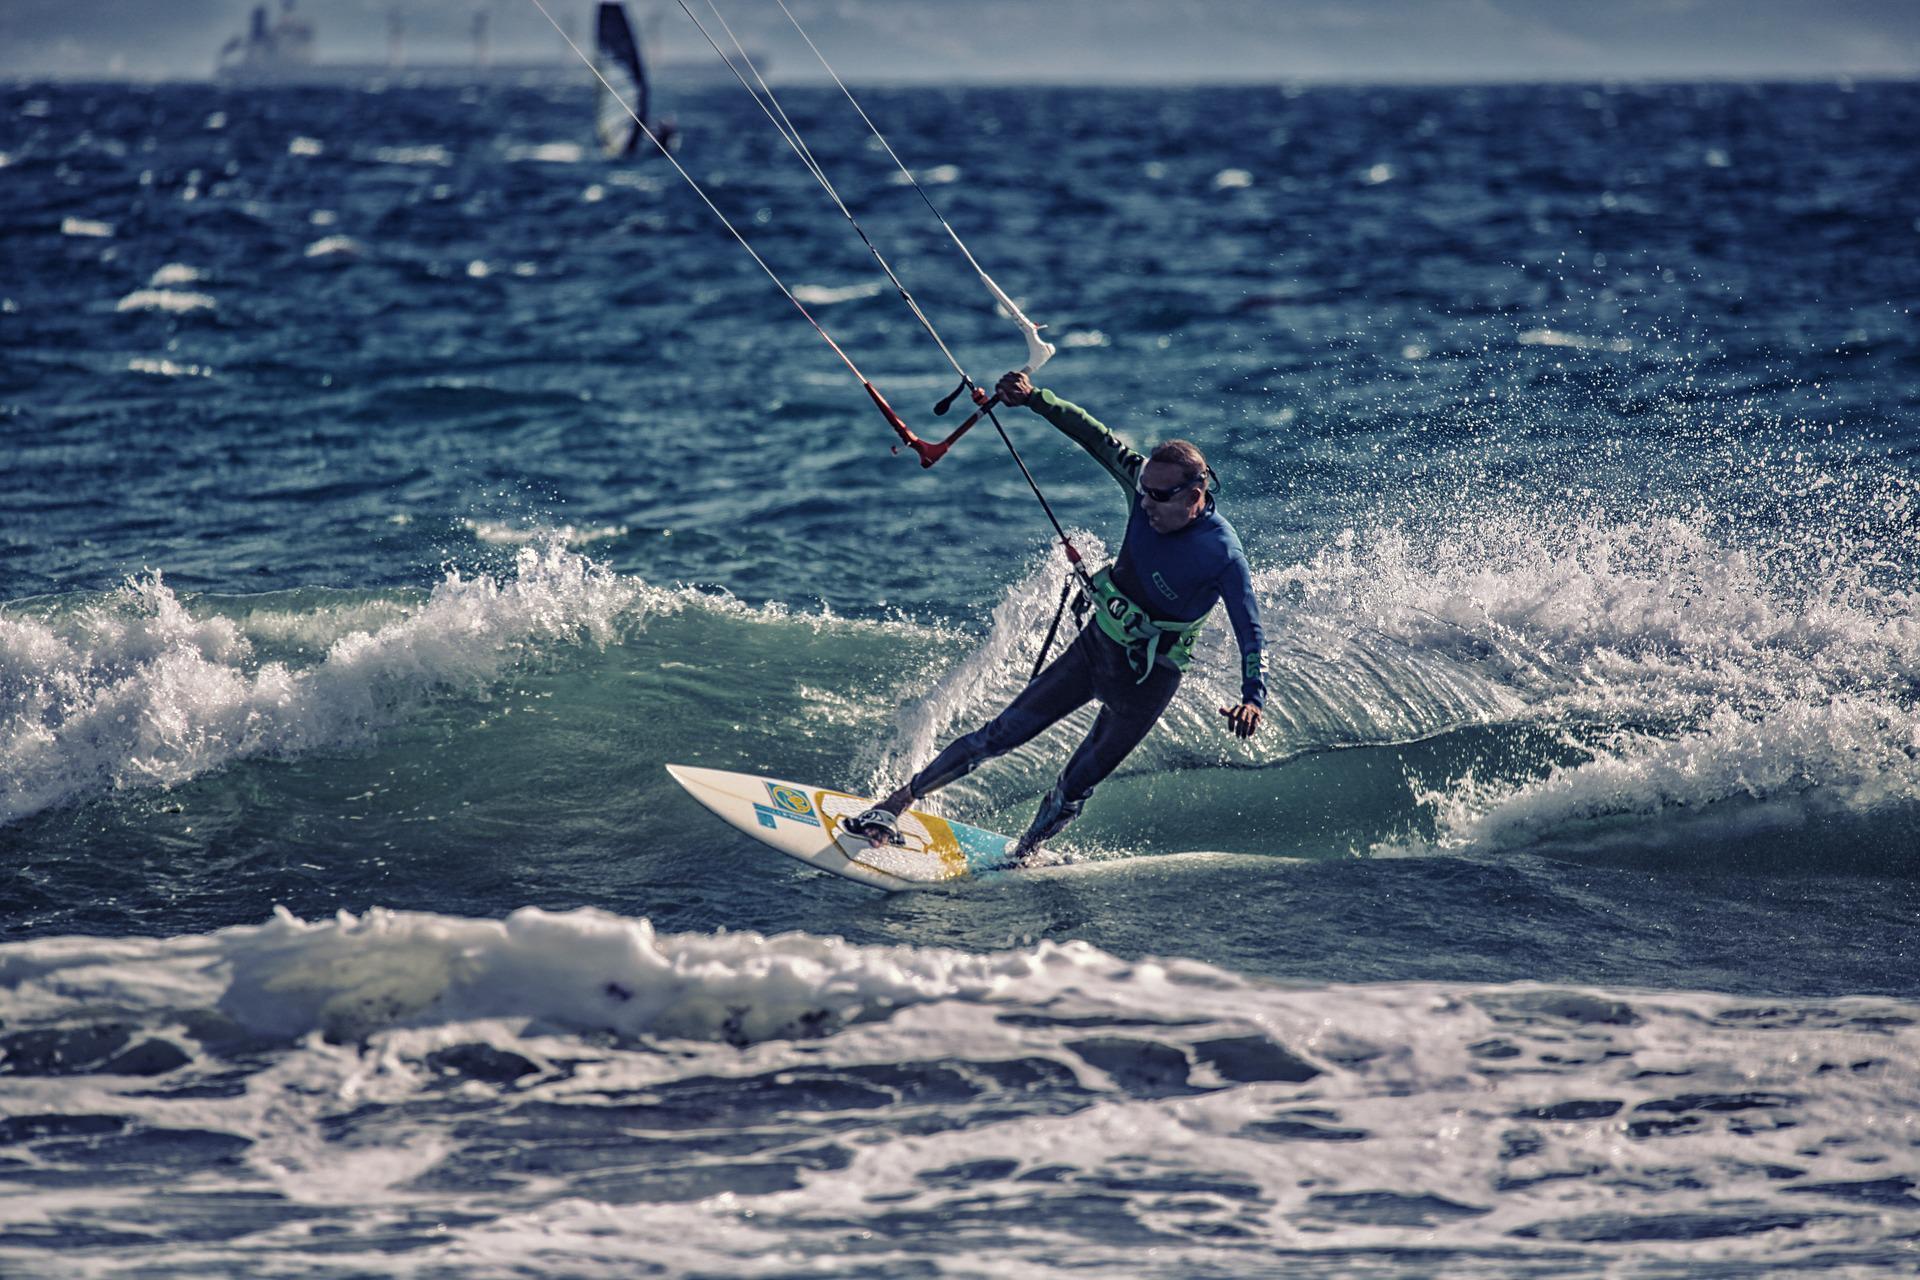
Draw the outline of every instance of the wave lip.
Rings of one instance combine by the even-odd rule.
[[[935,949],[863,947],[797,932],[768,938],[750,934],[660,936],[646,919],[634,921],[590,909],[558,914],[525,907],[497,923],[380,910],[309,925],[283,912],[259,930],[232,931],[224,949],[232,978],[219,1000],[220,1009],[255,1030],[290,1039],[318,1029],[333,1038],[358,1038],[397,1025],[522,1017],[575,1031],[605,1030],[742,1044],[812,1035],[904,1007],[944,999],[991,1000],[1057,973],[1054,983],[1121,967],[1084,943],[1044,944],[1033,951],[984,956]]]
[[[255,659],[253,644],[234,621],[220,616],[195,617],[155,573],[129,582],[105,600],[65,616],[32,617],[0,613],[0,822],[14,822],[40,810],[110,789],[177,784],[238,759],[300,752],[362,740],[410,707],[448,690],[482,688],[543,641],[607,643],[621,619],[645,608],[646,591],[556,545],[520,549],[511,579],[449,573],[425,601],[396,620],[332,637],[320,662],[306,668]]]
[[[137,311],[158,311],[176,314],[186,314],[217,309],[217,302],[211,295],[193,291],[158,288],[143,288],[130,293],[119,300],[115,309],[120,312]]]
[[[1657,843],[1658,824],[1686,816],[1687,839],[1703,840],[1702,821],[1719,827],[1722,840],[1749,838],[1838,819],[1841,823],[1883,814],[1910,826],[1920,803],[1920,712],[1857,694],[1783,704],[1762,718],[1751,718],[1727,707],[1716,708],[1700,728],[1670,736],[1624,737],[1595,749],[1585,762],[1554,767],[1539,781],[1466,780],[1418,796],[1437,815],[1439,846],[1446,848],[1512,849],[1568,842],[1595,846]]]
[[[576,1033],[600,1031],[744,1043],[822,1034],[840,1026],[928,1002],[1030,999],[1124,976],[1130,967],[1083,942],[1043,943],[1032,949],[985,955],[931,948],[862,946],[800,932],[767,938],[751,933],[659,935],[650,923],[587,908],[557,914],[528,906],[497,922],[379,909],[308,923],[278,907],[269,923],[174,939],[56,939],[0,946],[1,1013],[10,1025],[60,1018],[80,1009],[132,1017],[162,1017],[215,1008],[249,1031],[290,1042],[317,1031],[334,1040],[358,1040],[393,1029],[514,1018]]]
[[[309,244],[304,251],[304,256],[311,258],[354,258],[364,255],[366,249],[362,243],[349,236],[341,234],[333,234],[321,238]]]
[[[1343,644],[1368,634],[1453,679],[1482,678],[1501,694],[1479,722],[1547,735],[1558,744],[1533,761],[1492,761],[1443,778],[1411,779],[1412,798],[1431,817],[1431,840],[1390,841],[1380,849],[1505,850],[1620,836],[1635,825],[1650,844],[1673,818],[1723,814],[1730,830],[1752,822],[1756,804],[1787,820],[1902,818],[1920,802],[1920,630],[1914,593],[1879,582],[1885,561],[1863,553],[1793,569],[1792,550],[1714,536],[1700,520],[1671,518],[1609,523],[1588,516],[1556,530],[1527,519],[1493,520],[1453,539],[1420,547],[1393,529],[1347,538],[1312,561],[1284,571],[1302,614]]]

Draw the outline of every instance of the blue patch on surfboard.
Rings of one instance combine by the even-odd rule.
[[[950,826],[957,844],[965,855],[969,869],[974,871],[1005,869],[1009,864],[1009,854],[1014,842],[1005,836],[953,820]]]

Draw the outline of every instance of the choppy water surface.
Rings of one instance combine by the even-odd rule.
[[[1217,726],[1238,681],[1223,619],[1174,709],[1039,870],[946,893],[885,897],[782,860],[715,823],[664,776],[669,759],[878,789],[1018,691],[1060,586],[1044,523],[990,431],[927,473],[900,456],[857,385],[666,166],[594,158],[587,93],[269,91],[26,85],[0,100],[0,1269],[15,1275],[1640,1275],[1875,1274],[1913,1266],[1920,1230],[1915,856],[1920,856],[1920,633],[1914,588],[1920,89],[1871,85],[870,93],[865,101],[977,254],[1063,349],[1042,380],[1141,441],[1185,434],[1210,452],[1253,561],[1272,648],[1268,728],[1242,745]],[[837,214],[743,97],[682,95],[683,160],[895,404],[921,424],[952,379]],[[965,364],[983,381],[1023,357],[1018,336],[833,97],[795,90],[787,108]],[[1086,549],[1118,536],[1118,494],[1085,459],[1019,412],[1004,421]],[[1019,827],[1084,718],[942,794],[969,821]]]

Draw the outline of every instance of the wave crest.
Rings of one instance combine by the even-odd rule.
[[[289,754],[356,741],[438,692],[482,687],[542,641],[606,644],[622,619],[642,615],[650,601],[645,589],[555,545],[519,550],[512,577],[446,575],[425,601],[370,629],[354,629],[364,610],[345,614],[346,630],[325,638],[324,657],[305,669],[283,661],[259,661],[243,627],[227,617],[195,617],[155,571],[129,581],[106,599],[67,615],[0,616],[0,821],[15,821],[42,809],[112,788],[176,784],[243,757]]]

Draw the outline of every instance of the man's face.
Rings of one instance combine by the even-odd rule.
[[[1141,505],[1154,531],[1164,534],[1180,530],[1197,518],[1205,504],[1205,478],[1191,476],[1180,464],[1167,461],[1150,461],[1142,470],[1136,487]]]

